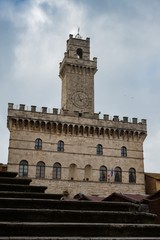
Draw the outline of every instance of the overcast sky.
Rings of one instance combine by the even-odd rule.
[[[7,128],[7,113],[8,103],[12,101],[15,105],[24,104],[27,106],[34,105],[38,107],[44,106],[50,108],[56,107],[61,108],[61,81],[58,76],[59,72],[59,63],[63,58],[66,48],[66,44],[69,34],[76,34],[79,26],[82,38],[91,37],[91,58],[98,57],[98,71],[95,76],[95,112],[100,112],[111,116],[118,115],[122,118],[127,115],[131,119],[136,116],[140,122],[143,119],[147,119],[147,125],[148,135],[144,143],[144,163],[146,172],[160,172],[160,156],[159,152],[160,146],[160,67],[160,0],[0,0],[0,162],[7,163],[8,157],[9,132]]]

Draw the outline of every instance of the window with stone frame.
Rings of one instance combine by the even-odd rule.
[[[24,160],[20,161],[19,168],[19,176],[22,177],[28,177],[28,162],[29,161]]]
[[[114,170],[114,178],[115,182],[118,182],[116,183],[121,182],[122,182],[122,171],[120,167],[116,167]]]
[[[107,168],[105,166],[101,166],[99,170],[99,175],[100,173],[99,180],[102,181],[107,181]]]
[[[43,161],[39,161],[36,166],[36,178],[45,178],[45,163]]]
[[[56,162],[53,166],[53,179],[61,179],[61,164],[57,162],[57,164]]]
[[[61,139],[59,142],[58,140],[57,147],[57,151],[60,152],[64,152],[64,143]]]
[[[122,146],[121,149],[121,157],[127,157],[127,148],[124,146]]]
[[[103,155],[103,146],[100,144],[99,143],[96,147],[96,154],[99,155]]]
[[[37,150],[41,150],[42,148],[42,140],[39,138],[38,137],[35,141],[35,149]]]
[[[129,171],[129,183],[136,183],[136,170],[134,168],[130,168]]]

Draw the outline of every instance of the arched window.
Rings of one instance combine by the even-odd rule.
[[[127,157],[127,148],[124,146],[122,146],[121,149],[121,157]]]
[[[77,51],[77,56],[80,60],[81,58],[82,60],[83,52],[81,48],[78,48]]]
[[[130,168],[129,171],[129,183],[136,183],[136,170],[134,168]]]
[[[41,150],[42,148],[42,140],[39,138],[38,137],[35,141],[35,149],[37,150]]]
[[[57,147],[57,151],[62,152],[64,152],[64,142],[60,140],[59,142],[58,140]]]
[[[103,155],[103,146],[100,144],[98,144],[96,148],[96,151],[97,155]]]
[[[114,170],[115,182],[122,182],[122,171],[120,167],[116,167]]]
[[[77,170],[77,165],[75,164],[70,164],[69,169],[69,179],[71,180],[75,180],[77,176],[77,172],[76,174]]]
[[[28,162],[26,160],[22,160],[19,165],[19,176],[22,177],[28,177]]]
[[[107,168],[105,166],[101,166],[99,172],[100,176],[99,180],[102,181],[107,181]]]
[[[53,166],[53,179],[61,179],[61,164],[59,163],[55,163]]]
[[[91,178],[91,173],[92,169],[91,164],[90,166],[89,164],[85,166],[85,171],[84,180],[89,181]]]
[[[44,178],[45,176],[45,163],[41,161],[39,161],[36,166],[36,178]]]

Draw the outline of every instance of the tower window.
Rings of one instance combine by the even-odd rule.
[[[19,168],[19,176],[22,177],[27,177],[28,175],[28,162],[26,160],[22,160],[20,163]]]
[[[82,59],[83,54],[83,50],[80,48],[78,48],[77,51],[77,58]]]
[[[44,178],[45,176],[45,163],[41,161],[37,163],[36,170],[36,178]]]
[[[98,144],[96,148],[96,151],[97,155],[103,155],[103,146],[100,144]]]
[[[62,152],[64,152],[64,142],[60,140],[59,142],[58,140],[57,147],[57,151]]]
[[[53,166],[53,179],[61,179],[61,164],[59,163],[55,163]]]
[[[37,150],[41,150],[42,148],[42,140],[39,138],[38,137],[35,141],[35,149]]]
[[[122,146],[121,151],[121,157],[127,157],[127,148],[124,146]]]

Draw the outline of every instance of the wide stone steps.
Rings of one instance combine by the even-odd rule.
[[[41,194],[41,198],[36,198],[35,193],[30,195],[30,198],[12,198],[0,197],[0,208],[19,208],[40,209],[51,209],[72,210],[84,210],[91,211],[89,210],[96,211],[115,211],[124,212],[122,211],[129,212],[138,212],[139,206],[139,205],[131,203],[126,203],[120,202],[122,203],[110,202],[101,202],[81,201],[61,201],[54,199],[55,195],[51,195],[52,199],[48,199],[44,198],[49,195],[47,194]],[[39,193],[37,197],[40,197]],[[56,196],[59,197],[59,196],[60,195]],[[33,198],[31,198],[32,195]]]
[[[47,188],[48,187],[42,186],[37,186],[29,185],[13,184],[2,184],[1,182],[0,187],[0,191],[11,191],[26,192],[39,192],[44,193],[44,192]]]
[[[60,200],[63,194],[45,194],[46,186],[36,186],[30,185],[31,180],[26,178],[22,179],[17,177],[17,173],[6,172],[4,173],[0,172],[0,240],[23,240],[39,240],[53,240],[57,239],[62,240],[83,240],[110,239],[114,240],[123,239],[160,239],[160,225],[154,223],[155,215],[141,210],[143,209],[140,205],[129,203],[102,202],[82,201],[73,201]]]
[[[16,192],[8,191],[10,192],[6,191],[0,191],[0,201],[5,198],[7,200],[9,198],[11,198],[16,200],[18,198],[23,199],[25,198],[34,200],[32,199],[43,199],[43,201],[46,199],[51,199],[60,200],[63,195],[64,194],[50,194],[48,193],[46,194],[38,192],[20,192],[14,191]]]
[[[1,171],[0,172],[0,177],[6,177],[7,178],[8,177],[12,179],[16,177],[17,176],[17,172]]]
[[[76,210],[62,210],[40,209],[22,209],[4,208],[6,209],[0,208],[0,220],[1,222],[5,221],[14,222],[16,218],[17,223],[18,222],[42,222],[47,223],[45,222],[69,223],[73,221],[74,219],[74,223],[128,223],[126,224],[133,223],[144,223],[142,224],[154,223],[155,217],[155,215],[147,213],[140,212],[134,213],[130,212],[126,212],[104,211],[90,211],[84,210],[86,211]]]
[[[33,236],[39,237],[37,236],[45,237],[50,236],[59,237],[88,237],[89,240],[92,237],[99,237],[100,240],[102,236],[103,237],[123,237],[124,239],[127,237],[141,237],[160,237],[160,229],[159,225],[151,224],[117,224],[95,223],[72,223],[74,222],[68,223],[49,223],[51,222],[46,223],[36,222],[37,223],[29,222],[25,222],[21,223],[17,222],[12,223],[10,222],[0,222],[0,233],[1,237],[4,236],[28,236],[35,237]]]
[[[46,236],[40,237],[41,236],[37,237],[32,237],[28,236],[30,237],[24,236],[26,237],[20,236],[16,237],[0,237],[0,240],[125,240],[123,239],[128,240],[156,240],[160,239],[160,237],[121,237],[123,238],[119,237],[51,237],[53,236],[45,237]]]
[[[32,180],[28,178],[14,178],[4,177],[0,177],[0,185],[1,183],[6,184],[14,184],[25,185],[29,185],[30,184]]]

